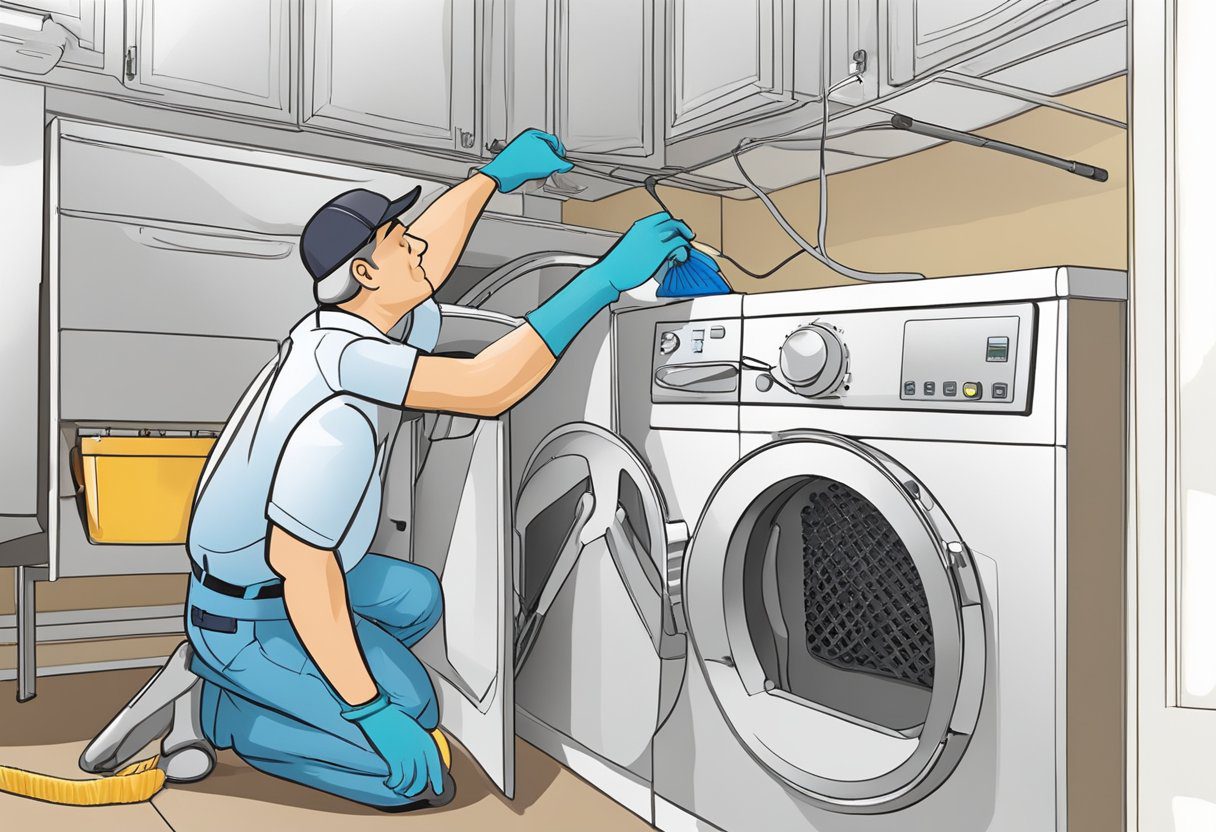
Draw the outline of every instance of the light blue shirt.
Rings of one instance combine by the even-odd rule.
[[[242,587],[276,579],[267,562],[266,542],[270,522],[310,545],[335,551],[347,572],[367,553],[379,521],[384,471],[418,353],[434,349],[441,320],[438,307],[430,298],[414,310],[393,332],[405,341],[390,338],[361,317],[338,310],[315,310],[298,323],[280,346],[279,353],[253,381],[234,410],[206,464],[196,494],[187,547],[193,561],[216,578]]]

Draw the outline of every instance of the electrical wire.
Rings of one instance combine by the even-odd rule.
[[[809,255],[825,266],[846,277],[865,282],[893,282],[924,279],[924,275],[917,273],[876,273],[855,269],[838,262],[826,252],[826,238],[828,211],[828,190],[826,163],[830,96],[844,86],[861,80],[860,74],[854,74],[825,89],[821,87],[823,108],[818,145],[819,169],[819,219],[817,231],[817,245],[813,245],[803,238],[777,207],[768,194],[756,184],[743,166],[740,156],[747,151],[766,145],[807,141],[805,137],[790,138],[791,134],[802,131],[804,127],[795,128],[763,139],[743,139],[728,153],[701,163],[697,168],[728,158],[733,160],[743,180],[743,184],[757,196],[773,218],[787,235],[798,244],[799,249],[766,271],[754,272],[723,252],[715,252],[715,256],[727,262],[753,279],[766,279],[803,254]],[[657,193],[656,185],[660,181],[690,170],[686,169],[675,173],[646,177],[645,189],[664,211],[671,213]],[[878,122],[843,131],[831,138],[848,135],[868,129],[891,129],[890,122]]]

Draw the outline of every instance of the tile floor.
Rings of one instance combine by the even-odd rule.
[[[516,798],[508,802],[463,751],[453,743],[457,798],[447,807],[398,815],[387,814],[261,774],[228,752],[222,753],[218,767],[207,779],[189,786],[168,786],[149,803],[126,806],[76,808],[61,807],[0,793],[0,828],[8,832],[76,832],[204,832],[209,830],[273,832],[277,830],[361,832],[367,829],[408,828],[412,830],[643,830],[652,828],[533,747],[518,741]],[[54,775],[84,778],[75,763],[86,742],[151,675],[150,669],[39,678],[39,695],[29,703],[16,704],[14,682],[0,683],[0,763]]]

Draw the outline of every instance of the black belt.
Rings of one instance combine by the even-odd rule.
[[[245,599],[248,588],[226,582],[204,572],[198,564],[191,560],[191,568],[194,576],[205,587],[220,594],[231,597]],[[250,599],[263,599],[282,598],[284,593],[282,581],[260,586]]]

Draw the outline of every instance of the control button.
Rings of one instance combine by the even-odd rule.
[[[705,334],[705,329],[696,329],[692,331],[692,353],[702,353]]]
[[[953,381],[943,382],[943,395],[946,396],[952,397],[957,395],[957,383]]]
[[[772,388],[774,382],[771,376],[765,374],[761,374],[756,377],[755,382],[756,389],[761,392],[766,392]]]
[[[981,397],[982,393],[982,384],[979,382],[963,382],[962,391],[964,397],[970,399],[977,399]]]
[[[923,383],[923,395],[928,396],[934,396],[936,393],[936,387],[935,382],[928,381]]]
[[[994,383],[991,390],[993,398],[1000,399],[1005,399],[1008,394],[1008,389],[1006,383]]]
[[[908,381],[904,383],[903,390],[904,396],[914,396],[916,393],[916,383],[912,381]]]
[[[709,331],[709,337],[712,339],[719,339],[724,338],[726,334],[726,330],[724,326],[712,326]]]
[[[669,355],[675,351],[679,346],[680,342],[679,336],[673,331],[662,332],[660,340],[659,349],[660,353],[664,355]]]

